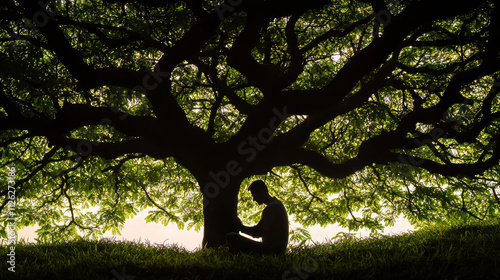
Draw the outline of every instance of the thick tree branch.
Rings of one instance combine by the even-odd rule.
[[[381,65],[387,59],[390,54],[401,47],[405,39],[411,32],[428,23],[433,21],[468,12],[485,1],[479,1],[475,2],[443,0],[438,4],[434,1],[428,0],[411,3],[403,12],[391,18],[390,24],[384,28],[384,34],[378,39],[373,41],[366,47],[353,56],[349,62],[345,64],[329,84],[322,88],[314,91],[302,92],[297,92],[290,95],[287,104],[290,111],[294,111],[300,108],[302,112],[317,112],[319,108],[339,102],[348,95],[355,86],[359,80]]]
[[[262,90],[264,94],[275,93],[279,87],[276,82],[284,75],[281,72],[275,65],[270,63],[262,64],[259,63],[252,57],[251,52],[258,42],[260,37],[261,30],[266,29],[269,23],[269,18],[262,14],[250,14],[247,19],[244,30],[243,30],[235,41],[228,55],[228,64],[232,67],[236,69],[248,79],[250,83],[255,85]]]

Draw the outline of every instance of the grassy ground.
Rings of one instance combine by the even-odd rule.
[[[4,246],[0,247],[0,255],[4,256],[0,266],[0,279],[113,279],[117,280],[164,279],[272,279],[292,280],[313,279],[434,279],[450,280],[473,279],[500,279],[500,223],[490,223],[455,227],[427,229],[392,237],[385,236],[360,240],[345,238],[332,243],[309,247],[294,247],[284,256],[277,257],[271,256],[231,255],[225,250],[205,250],[190,252],[182,248],[107,241],[78,241],[56,244],[16,244],[15,249],[15,273],[8,271],[7,255],[9,247]]]

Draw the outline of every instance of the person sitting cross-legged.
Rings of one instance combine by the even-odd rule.
[[[231,232],[226,235],[226,239],[230,252],[239,252],[265,254],[284,254],[286,250],[288,242],[289,228],[288,216],[285,208],[282,202],[275,197],[270,196],[266,185],[263,180],[258,180],[251,183],[248,189],[251,193],[254,201],[260,205],[264,203],[266,206],[262,213],[261,219],[257,225],[249,227],[243,225],[238,217],[240,225],[238,230],[255,238],[262,237],[262,242],[255,241],[247,238],[241,235],[237,232]]]

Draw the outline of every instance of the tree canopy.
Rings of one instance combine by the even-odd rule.
[[[496,218],[500,213],[500,95],[500,9],[498,1],[400,0],[312,0],[306,1],[252,0],[138,0],[64,1],[0,0],[0,125],[1,169],[16,168],[16,181],[10,190],[2,183],[0,211],[3,218],[10,216],[9,202],[15,193],[17,226],[40,225],[40,238],[69,238],[77,235],[96,236],[108,230],[118,231],[126,220],[145,208],[154,207],[146,220],[198,228],[208,224],[207,217],[236,210],[245,223],[258,221],[260,214],[245,188],[252,179],[263,178],[270,186],[271,194],[281,198],[292,218],[304,226],[338,224],[354,230],[365,227],[377,232],[403,214],[414,225]],[[0,234],[6,236],[7,219],[2,219]],[[225,208],[226,197],[241,197]]]

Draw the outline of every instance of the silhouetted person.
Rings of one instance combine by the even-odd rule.
[[[266,185],[262,180],[258,180],[251,183],[248,189],[251,193],[254,201],[258,203],[259,205],[263,203],[267,205],[263,211],[261,218],[258,224],[252,227],[244,226],[238,218],[240,225],[239,231],[249,235],[255,238],[262,237],[262,242],[255,241],[244,237],[236,232],[231,232],[226,235],[226,239],[228,243],[231,252],[237,252],[269,254],[281,254],[285,253],[287,247],[289,231],[288,216],[285,208],[282,202],[275,197],[270,196]]]

